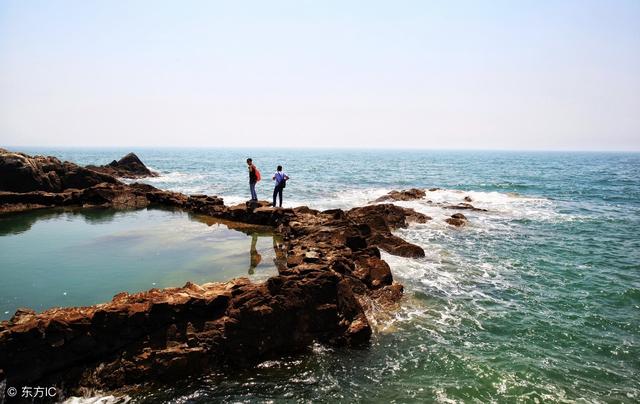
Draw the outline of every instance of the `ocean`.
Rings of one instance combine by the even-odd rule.
[[[370,347],[354,350],[317,345],[307,354],[262,363],[253,369],[212,374],[181,382],[163,391],[146,391],[131,397],[136,401],[209,402],[213,401],[422,402],[639,402],[640,396],[640,153],[377,150],[209,149],[166,148],[86,149],[21,148],[26,153],[52,155],[81,164],[105,164],[133,150],[159,177],[142,180],[160,188],[192,194],[203,193],[221,196],[228,205],[249,199],[246,158],[251,156],[264,177],[257,189],[259,198],[270,200],[273,188],[271,176],[280,163],[291,178],[284,192],[284,206],[306,205],[316,209],[347,208],[363,205],[390,191],[411,188],[433,189],[424,200],[397,203],[431,216],[434,220],[397,231],[398,235],[425,248],[426,258],[410,259],[382,254],[391,266],[395,279],[405,285],[405,297],[395,312],[373,315],[376,330]],[[455,211],[440,208],[440,203],[460,203],[467,195],[483,212],[463,211],[470,223],[460,229],[448,225],[443,220]]]

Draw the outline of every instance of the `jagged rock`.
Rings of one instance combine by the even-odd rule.
[[[381,204],[355,208],[346,212],[346,217],[355,222],[366,226],[361,228],[369,245],[376,246],[383,249],[389,253],[400,256],[414,258],[425,257],[424,250],[420,247],[392,234],[390,230],[394,229],[407,227],[410,222],[424,223],[432,218],[412,209],[399,207],[391,204]]]
[[[108,303],[87,307],[54,308],[39,314],[22,308],[8,321],[0,322],[0,375],[11,385],[54,385],[69,392],[81,391],[83,387],[109,389],[140,383],[170,381],[222,366],[246,366],[269,357],[306,349],[314,340],[336,345],[354,346],[368,343],[372,331],[361,302],[380,299],[390,303],[402,297],[402,286],[394,282],[390,267],[380,256],[379,247],[390,253],[407,257],[424,257],[424,249],[390,233],[394,229],[406,227],[412,222],[422,223],[432,219],[413,210],[389,204],[372,205],[344,211],[338,209],[323,212],[305,207],[290,209],[271,208],[264,202],[226,206],[221,198],[204,195],[187,195],[161,190],[145,184],[122,184],[109,175],[110,180],[84,187],[65,187],[65,180],[52,193],[50,183],[33,181],[29,192],[0,192],[0,213],[46,206],[101,206],[119,209],[156,205],[173,207],[246,226],[269,226],[286,240],[278,275],[261,284],[254,284],[242,278],[227,283],[187,284],[181,288],[154,289],[136,294],[119,293]],[[31,163],[50,160],[22,155],[23,164],[14,165],[6,171],[11,178],[21,178],[15,173]],[[79,167],[69,162],[56,176],[62,178]],[[43,168],[34,171],[48,172]]]
[[[86,167],[89,169],[116,177],[136,179],[134,178],[155,177],[159,176],[159,174],[148,169],[135,153],[129,153],[119,160],[114,160],[107,165],[99,166],[90,165]]]
[[[0,191],[23,193],[37,191],[58,193],[70,188],[79,189],[84,189],[104,182],[112,184],[120,183],[116,178],[84,168],[69,162],[62,162],[55,157],[31,156],[24,154],[0,149]]]
[[[393,279],[390,267],[386,262],[377,257],[368,257],[366,258],[361,258],[356,261],[356,268],[353,272],[354,275],[368,286],[374,289],[393,284]]]
[[[420,199],[424,198],[426,196],[426,192],[422,189],[412,188],[412,189],[400,191],[392,191],[385,195],[376,199],[374,203],[389,201],[408,201]]]
[[[461,213],[457,213],[452,215],[451,216],[451,217],[444,220],[449,224],[458,227],[465,226],[468,221],[468,219]]]

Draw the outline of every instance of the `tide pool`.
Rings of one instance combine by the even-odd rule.
[[[135,292],[156,288],[182,286],[188,281],[199,283],[225,281],[245,275],[255,281],[261,281],[277,273],[274,246],[277,241],[268,230],[248,227],[240,231],[207,217],[176,211],[149,209],[122,211],[103,209],[76,209],[72,210],[48,209],[0,217],[0,319],[7,319],[20,307],[28,307],[39,311],[58,306],[83,306],[109,301],[118,291]]]

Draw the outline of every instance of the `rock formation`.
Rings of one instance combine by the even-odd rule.
[[[374,201],[375,203],[379,202],[392,201],[408,201],[420,199],[424,198],[426,196],[426,192],[422,189],[412,188],[412,189],[400,191],[392,191],[382,197],[378,198]]]
[[[135,153],[129,153],[117,161],[115,159],[107,165],[99,166],[95,166],[91,165],[87,166],[88,169],[117,177],[133,179],[148,177],[157,177],[158,174],[148,169]]]
[[[117,184],[120,182],[112,176],[96,172],[69,162],[62,162],[54,157],[36,156],[32,157],[22,153],[18,153],[0,149],[0,191],[21,192],[19,193],[34,191],[55,193],[70,189],[84,189],[102,183]]]
[[[2,151],[0,165],[11,180],[0,183],[0,213],[56,206],[97,206],[113,208],[134,208],[157,205],[170,206],[235,222],[270,226],[283,237],[286,247],[286,265],[279,269],[279,274],[260,284],[238,279],[225,283],[197,285],[190,283],[181,288],[155,289],[135,294],[119,293],[111,302],[89,307],[56,308],[37,314],[27,309],[18,310],[11,320],[0,322],[0,382],[5,378],[8,385],[56,385],[68,392],[80,392],[84,387],[110,389],[146,382],[167,381],[226,365],[243,366],[268,358],[305,349],[315,340],[334,345],[356,346],[368,343],[372,330],[362,305],[374,299],[381,303],[397,301],[402,295],[402,285],[395,283],[389,266],[380,256],[380,250],[407,257],[424,257],[424,249],[392,234],[391,229],[405,227],[411,222],[425,222],[431,218],[410,209],[384,204],[341,210],[318,211],[305,207],[286,209],[269,207],[267,202],[226,206],[221,198],[204,195],[187,195],[165,191],[143,184],[122,184],[113,177],[50,158],[34,157]],[[65,179],[74,175],[78,178],[70,188]],[[59,182],[44,179],[59,178]]]
[[[444,220],[449,224],[453,226],[459,227],[463,226],[467,224],[468,220],[462,213],[457,213],[452,215],[450,215],[452,216]]]

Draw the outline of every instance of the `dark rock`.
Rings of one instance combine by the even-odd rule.
[[[468,196],[465,196],[464,199],[465,202],[472,202],[472,198]]]
[[[423,223],[431,219],[431,218],[412,209],[399,207],[391,204],[377,204],[352,209],[346,212],[346,217],[361,226],[365,223],[370,231],[367,237],[367,245],[376,246],[383,249],[389,253],[400,256],[416,258],[425,256],[424,250],[420,247],[392,234],[390,230],[394,229],[407,227],[410,222]]]
[[[149,170],[139,158],[134,153],[130,153],[122,157],[119,161],[114,160],[107,165],[99,166],[90,165],[86,167],[89,169],[116,177],[129,178],[157,177],[159,174]]]
[[[118,180],[112,176],[99,173],[68,162],[62,162],[55,157],[31,156],[21,153],[10,152],[0,148],[0,191],[4,191],[21,193],[37,191],[58,193],[70,188],[83,189],[102,183],[119,184]]]
[[[462,213],[455,213],[457,214],[453,214],[450,218],[445,219],[445,221],[449,224],[454,226],[459,227],[463,226],[467,224],[468,220]]]

